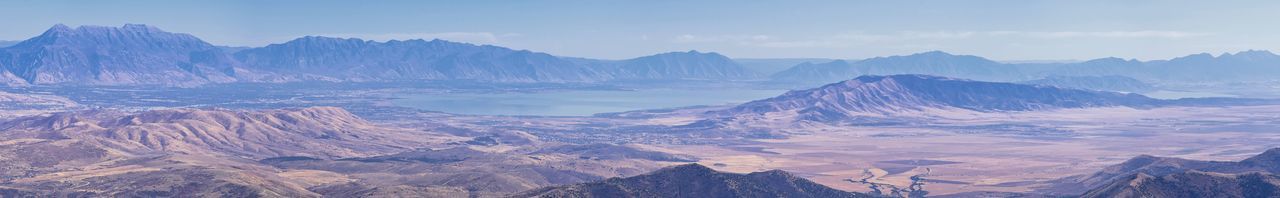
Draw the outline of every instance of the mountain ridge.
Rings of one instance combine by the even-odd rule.
[[[711,112],[712,114],[723,115],[761,114],[791,112],[798,114],[801,119],[822,122],[839,121],[861,116],[889,115],[922,111],[933,109],[958,109],[983,112],[1000,111],[1026,111],[1052,109],[1121,106],[1140,108],[1154,107],[1163,103],[1162,101],[1135,94],[1068,89],[1046,86],[979,81],[935,76],[905,74],[884,76],[864,76],[811,89],[791,91],[776,97],[744,103],[725,110]]]
[[[1145,155],[1136,156],[1122,163],[1110,166],[1090,174],[1059,179],[1047,188],[1041,190],[1046,192],[1066,194],[1081,193],[1087,194],[1093,197],[1109,197],[1104,195],[1117,195],[1129,192],[1149,190],[1170,193],[1179,191],[1170,191],[1165,187],[1187,185],[1223,185],[1232,180],[1239,180],[1238,176],[1255,177],[1276,177],[1275,174],[1280,173],[1280,148],[1272,148],[1254,156],[1238,161],[1207,161]],[[1155,185],[1146,186],[1138,185],[1144,182],[1155,182]],[[1275,185],[1280,183],[1271,182],[1263,185]],[[1219,181],[1206,183],[1205,179]],[[1280,189],[1270,191],[1280,193]],[[1253,176],[1249,174],[1260,174]]]
[[[188,34],[167,32],[152,26],[137,24],[127,24],[121,27],[91,26],[69,27],[59,23],[37,36],[0,49],[0,83],[15,85],[135,85],[198,86],[207,84],[241,82],[269,82],[326,81],[353,82],[455,80],[509,83],[594,83],[619,80],[744,80],[759,78],[757,74],[719,53],[673,52],[622,60],[605,60],[564,58],[544,53],[487,45],[478,45],[434,39],[393,40],[381,42],[350,38],[307,36],[276,44],[253,48],[238,48],[215,46]]]

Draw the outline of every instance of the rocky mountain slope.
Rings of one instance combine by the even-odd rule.
[[[872,197],[868,195],[837,190],[821,185],[779,170],[746,174],[722,173],[697,164],[689,164],[665,168],[639,176],[620,178],[612,178],[602,181],[538,189],[519,194],[512,197],[674,197],[864,197]]]

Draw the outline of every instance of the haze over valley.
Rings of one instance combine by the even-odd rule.
[[[0,197],[1273,197],[1280,192],[1280,58],[1269,39],[1224,40],[1244,36],[1227,24],[1217,33],[1175,30],[1054,31],[1024,21],[1058,21],[1055,12],[1024,14],[1026,19],[1009,18],[1013,11],[997,6],[992,16],[1003,16],[994,24],[970,24],[979,30],[924,32],[904,29],[898,33],[830,29],[850,23],[876,28],[952,27],[946,23],[883,17],[896,24],[850,19],[860,13],[823,12],[849,21],[828,21],[819,12],[798,12],[802,20],[770,12],[707,10],[757,21],[757,26],[684,11],[690,5],[624,3],[637,9],[618,9],[597,5],[398,3],[373,12],[357,5],[322,1],[298,5],[297,9],[349,9],[353,17],[317,16],[284,9],[269,14],[245,5],[279,8],[275,3],[191,2],[222,11],[206,28],[111,4],[101,6],[125,11],[111,16],[72,5],[21,3],[33,9],[75,7],[77,11],[34,29],[0,31]],[[904,9],[899,3],[843,2],[844,9],[886,14],[864,6],[900,11],[953,13],[964,5]],[[742,9],[780,12],[805,4],[738,4]],[[1089,5],[1055,2],[1019,9],[1068,11]],[[506,23],[463,11],[545,10],[503,14]],[[1184,27],[1146,21],[1146,17],[1114,16],[1138,27]],[[451,32],[405,33],[386,29],[440,28]],[[769,33],[719,35],[704,31],[750,30]],[[582,18],[587,6],[616,13]],[[0,23],[22,28],[45,19]],[[401,18],[400,25],[370,13],[383,13]],[[310,19],[334,19],[335,25],[315,25]],[[451,13],[461,17],[443,21],[433,14]],[[1115,27],[1115,24],[1080,23],[1080,27]],[[635,15],[636,10],[655,10],[657,15]],[[663,41],[672,29],[688,30]],[[621,31],[633,40],[608,37]],[[1028,59],[1028,54],[1062,54]],[[1027,41],[1040,41],[1044,46],[1026,46]],[[403,9],[453,9],[411,12]]]

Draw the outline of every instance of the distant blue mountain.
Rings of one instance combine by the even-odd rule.
[[[86,84],[109,85],[161,84],[170,85],[189,85],[216,82],[235,82],[235,63],[216,47],[188,34],[170,33],[147,25],[131,24],[119,27],[84,26],[73,29],[59,24],[38,36],[0,50],[0,82],[12,84],[26,83],[31,84]]]
[[[589,67],[581,66],[548,54],[486,45],[476,45],[438,40],[413,40],[380,42],[350,39],[308,36],[280,44],[273,44],[265,47],[242,50],[233,55],[248,68],[274,72],[283,75],[305,75],[320,76],[347,81],[424,80],[469,80],[503,82],[585,82],[602,81],[612,79],[609,74]]]
[[[1133,78],[1123,76],[1111,75],[1105,76],[1050,76],[1042,79],[1018,82],[1024,84],[1028,84],[1045,85],[1066,88],[1092,90],[1137,93],[1143,93],[1157,90],[1156,88],[1148,84]]]
[[[987,80],[1002,81],[1020,78],[1016,66],[1003,64],[980,57],[967,55],[955,55],[939,51],[932,51],[904,56],[896,56],[872,58],[860,61],[854,64],[856,72],[863,75],[881,75],[914,74],[934,75],[961,78]]]
[[[1024,78],[1020,73],[1020,68],[1014,65],[998,63],[981,57],[965,55],[955,55],[939,51],[932,51],[902,56],[878,57],[854,62],[848,62],[839,60],[821,64],[814,64],[810,63],[797,65],[790,69],[782,71],[771,76],[773,80],[789,82],[828,83],[864,75],[922,74],[996,81],[1006,81]]]
[[[800,64],[771,76],[771,79],[779,82],[828,83],[836,76],[847,78],[864,75],[923,74],[963,78],[979,80],[1009,82],[1034,80],[1054,76],[1125,76],[1148,82],[1222,82],[1268,80],[1275,80],[1280,74],[1280,57],[1267,51],[1249,51],[1215,56],[1208,54],[1198,54],[1166,60],[1145,61],[1105,58],[1073,63],[1031,63],[1013,64],[996,62],[975,56],[955,55],[936,51],[903,56],[880,57],[844,64],[835,63],[821,64]]]
[[[243,82],[465,80],[485,82],[526,82],[530,83],[599,82],[618,80],[665,80],[688,79],[733,80],[752,79],[760,77],[719,53],[675,52],[617,61],[557,57],[549,54],[487,45],[477,45],[439,40],[412,40],[380,42],[362,40],[309,36],[283,43],[254,48],[214,46],[188,34],[166,32],[154,27],[136,24],[128,24],[123,27],[86,26],[73,28],[58,24],[39,36],[0,49],[0,84],[121,85],[145,85],[190,86],[212,83]]]
[[[16,44],[22,41],[0,41],[0,48],[11,46]]]
[[[284,43],[255,48],[243,48],[214,46],[188,34],[166,32],[146,25],[129,24],[122,27],[85,26],[73,28],[58,24],[38,36],[0,49],[0,84],[121,85],[147,85],[188,86],[212,83],[244,82],[465,80],[487,82],[605,82],[623,80],[751,80],[765,77],[720,54],[693,51],[666,53],[624,60],[603,60],[561,57],[543,53],[486,45],[477,45],[439,40],[413,40],[381,42],[321,37],[305,37]],[[934,51],[901,56],[879,57],[856,61],[839,60],[823,63],[803,63],[769,76],[773,81],[808,84],[823,84],[865,75],[925,74],[988,81],[1011,82],[1034,80],[1054,76],[1124,76],[1151,83],[1220,82],[1275,80],[1280,74],[1280,57],[1267,51],[1249,51],[1219,55],[1199,54],[1167,60],[1143,61],[1106,58],[1074,63],[1033,63],[1011,64],[996,62],[980,57]]]
[[[1154,79],[1165,81],[1215,81],[1227,79],[1232,80],[1275,80],[1280,74],[1280,57],[1268,51],[1251,50],[1233,54],[1226,53],[1216,57],[1208,54],[1196,54],[1164,61],[1150,61],[1145,63],[1145,70],[1128,74],[1137,78]]]
[[[770,76],[771,79],[780,81],[795,82],[836,82],[849,79],[860,74],[851,63],[843,60],[836,60],[824,63],[813,63],[807,62],[796,65],[790,69],[778,72]]]
[[[780,72],[798,64],[806,63],[820,63],[834,61],[839,59],[821,58],[734,58],[733,61],[736,62],[746,68],[759,74],[770,75]]]
[[[760,76],[756,73],[749,70],[725,56],[715,53],[704,53],[696,51],[672,52],[636,58],[613,63],[609,66],[616,78],[623,79],[714,79],[718,80],[751,79]]]

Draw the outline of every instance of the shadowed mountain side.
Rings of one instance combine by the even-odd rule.
[[[745,174],[724,173],[696,164],[689,164],[664,168],[644,175],[622,178],[612,178],[602,181],[539,189],[522,193],[511,197],[661,197],[773,197],[872,197],[868,195],[837,190],[794,176],[789,173],[778,170]]]
[[[634,175],[658,168],[656,163],[642,159],[606,159],[589,155],[580,155],[576,152],[547,149],[500,151],[483,151],[468,147],[459,147],[439,150],[423,149],[387,155],[329,160],[304,157],[280,157],[261,160],[264,164],[287,170],[328,172],[345,175],[354,178],[368,178],[372,180],[327,184],[311,187],[314,191],[329,196],[342,195],[383,196],[403,193],[399,189],[416,189],[459,193],[471,196],[499,196],[529,190],[540,187],[596,181],[609,176]]]

